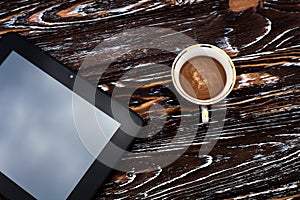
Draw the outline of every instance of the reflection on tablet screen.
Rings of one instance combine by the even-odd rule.
[[[77,132],[73,117],[72,106],[72,91],[38,68],[24,58],[16,52],[12,52],[0,66],[0,171],[33,196],[38,199],[66,199],[95,160],[95,158],[89,153],[81,142]],[[107,143],[120,126],[120,124],[100,110],[96,109],[97,118],[100,119],[100,125],[104,132],[95,133],[103,139],[100,143]],[[78,97],[81,101],[88,106],[94,107],[79,96]],[[104,146],[100,144],[97,150],[100,154]]]

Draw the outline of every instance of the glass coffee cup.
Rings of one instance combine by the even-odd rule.
[[[233,63],[229,56],[222,50],[212,45],[206,44],[196,44],[185,49],[178,54],[173,63],[171,72],[174,85],[179,94],[189,101],[201,106],[202,116],[202,121],[205,125],[209,120],[208,110],[207,106],[214,104],[224,99],[233,89],[236,79],[236,71]]]

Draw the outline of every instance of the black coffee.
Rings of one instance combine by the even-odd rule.
[[[221,64],[216,59],[206,56],[199,56],[192,58],[185,62],[182,67],[180,71],[180,75],[179,80],[181,85],[185,92],[191,96],[191,97],[196,98],[200,100],[207,100],[216,97],[220,93],[221,93],[225,86],[226,82],[226,74],[225,70]]]

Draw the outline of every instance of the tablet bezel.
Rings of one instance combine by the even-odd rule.
[[[7,33],[0,39],[0,66],[13,50],[20,55],[47,74],[55,79],[63,85],[73,91],[73,87],[76,75],[76,72],[72,71],[47,53],[38,48],[16,33]],[[100,189],[101,186],[113,169],[100,162],[101,158],[109,155],[110,151],[108,146],[106,146],[81,179],[67,199],[87,199],[92,198],[96,191]],[[31,200],[36,198],[33,197],[1,172],[0,173],[0,192],[5,198],[12,199],[25,199]],[[95,99],[94,103],[96,107],[114,119],[111,109],[111,101],[114,101],[114,106],[117,106],[116,110],[121,110],[128,109],[112,99],[105,93],[100,90],[96,90]],[[110,141],[114,144],[126,150],[134,139],[135,138],[129,135],[137,135],[140,130],[135,130],[136,132],[128,134],[125,133],[119,128]],[[142,127],[144,123],[143,119],[134,112],[129,109],[130,115],[132,120],[126,117],[122,117],[117,120],[121,125],[125,124],[130,126],[133,120],[138,126]],[[93,103],[93,99],[86,95],[84,89],[80,90],[76,89],[76,93],[92,104]],[[81,78],[81,83],[83,81],[85,89],[95,90],[93,85],[84,79]],[[122,155],[113,155],[111,163],[117,164]]]

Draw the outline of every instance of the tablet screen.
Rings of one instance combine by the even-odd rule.
[[[10,179],[34,197],[38,199],[66,199],[95,160],[95,159],[87,150],[81,141],[76,129],[76,125],[73,118],[72,103],[72,98],[73,92],[20,55],[13,50],[0,66],[0,171]],[[82,103],[94,108],[99,123],[101,128],[95,137],[99,139],[99,133],[102,139],[99,143],[108,142],[120,126],[119,123],[77,95]],[[100,153],[103,149],[104,145],[99,145],[97,151]],[[94,139],[92,134],[90,140]]]

